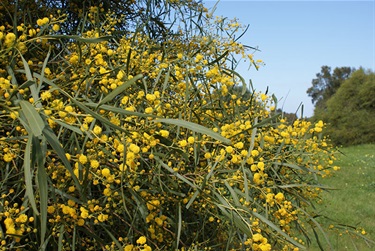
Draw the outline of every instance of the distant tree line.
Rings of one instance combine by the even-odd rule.
[[[331,67],[326,66],[322,66],[321,70],[312,81],[312,86],[307,90],[307,94],[310,96],[315,107],[312,119],[314,121],[322,120],[327,123],[327,128],[326,133],[336,145],[352,145],[368,143],[375,143],[375,75],[373,71],[361,68],[357,70],[349,67],[337,67],[332,72]]]

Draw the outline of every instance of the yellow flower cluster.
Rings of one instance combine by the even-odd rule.
[[[14,193],[14,189],[10,189],[8,194],[2,194],[1,197],[2,201],[0,205],[2,209],[2,212],[0,212],[0,220],[4,223],[5,229],[1,233],[1,239],[5,240],[4,235],[11,236],[14,242],[19,243],[21,240],[21,235],[28,234],[36,230],[31,226],[34,221],[34,217],[29,217],[25,213],[27,209],[23,206],[16,203],[12,204],[9,202],[9,198]]]
[[[77,250],[163,250],[212,247],[223,250],[228,244],[234,251],[244,247],[248,250],[297,250],[303,241],[299,230],[308,228],[310,205],[300,198],[317,201],[320,191],[315,176],[325,177],[338,168],[334,166],[335,157],[327,139],[320,135],[324,125],[322,121],[314,125],[307,121],[297,120],[291,123],[278,117],[275,111],[276,104],[269,96],[240,87],[244,82],[231,68],[229,55],[238,54],[247,59],[257,68],[262,61],[255,61],[242,44],[234,41],[232,37],[220,37],[213,31],[220,23],[223,30],[241,29],[236,20],[228,23],[221,19],[207,21],[208,31],[185,39],[181,30],[162,43],[141,32],[129,33],[109,39],[103,36],[116,34],[114,26],[120,22],[112,12],[108,13],[100,6],[90,8],[87,14],[88,23],[79,42],[68,40],[59,54],[59,63],[54,62],[43,65],[43,57],[17,58],[20,62],[16,67],[17,81],[6,70],[6,61],[0,63],[1,104],[5,107],[1,119],[5,118],[0,143],[1,170],[10,170],[4,182],[11,185],[22,181],[17,196],[22,197],[22,206],[15,203],[12,208],[4,197],[1,203],[6,210],[0,216],[5,225],[4,249],[21,241],[32,240],[38,243],[41,233],[33,233],[34,207],[42,208],[38,220],[42,222],[42,212],[47,219],[45,227],[49,248],[71,250],[73,239]],[[57,18],[49,16],[37,20],[38,29],[21,24],[20,29],[27,39],[26,43],[46,49],[53,42],[36,35],[42,30],[55,35],[64,16]],[[7,31],[0,34],[1,45],[8,49],[24,40]],[[29,77],[23,66],[37,73]],[[183,4],[178,1],[169,1],[173,4]],[[20,79],[26,84],[17,84]],[[33,192],[38,188],[34,199]]]
[[[45,18],[39,19],[37,20],[37,24],[40,26],[42,26],[49,23],[49,18],[47,17],[43,17]]]

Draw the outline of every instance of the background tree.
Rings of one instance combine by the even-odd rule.
[[[326,103],[328,99],[334,95],[343,82],[347,79],[354,70],[354,68],[346,67],[336,67],[332,73],[331,67],[327,66],[321,66],[321,72],[316,74],[316,78],[312,80],[312,86],[307,90],[307,94],[312,98],[312,103],[315,104],[314,116],[316,117],[316,120],[322,119],[321,116],[325,116],[323,114],[326,108]]]
[[[327,102],[327,112],[328,116],[325,117],[325,120],[328,124],[326,133],[330,136],[334,143],[340,145],[350,145],[368,143],[375,143],[375,132],[374,128],[375,122],[375,73],[367,69],[367,71],[361,68],[350,75],[349,79],[345,80],[337,91]]]

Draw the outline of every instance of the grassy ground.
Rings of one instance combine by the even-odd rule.
[[[339,156],[339,160],[335,163],[342,168],[334,176],[326,180],[321,180],[324,184],[339,189],[324,193],[323,199],[325,204],[319,206],[320,213],[327,216],[337,221],[335,225],[339,226],[337,223],[343,223],[353,226],[359,226],[364,228],[367,233],[363,236],[375,241],[375,145],[361,145],[339,149],[344,154]],[[328,235],[334,250],[358,250],[362,251],[371,250],[375,250],[375,243],[369,248],[362,239],[355,239],[349,238],[348,234],[340,235],[333,231],[329,231]],[[321,250],[315,245],[308,250]],[[328,246],[324,243],[324,247]]]

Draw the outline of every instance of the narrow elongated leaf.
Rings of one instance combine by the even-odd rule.
[[[230,145],[231,141],[228,139],[215,132],[208,128],[198,124],[191,122],[178,119],[155,119],[157,120],[152,120],[156,123],[161,122],[159,123],[164,123],[171,124],[186,128],[195,132],[203,134],[211,137],[226,144]]]
[[[316,242],[318,245],[320,249],[320,250],[324,251],[324,249],[320,241],[320,239],[315,229],[313,228],[312,228],[316,241]]]
[[[23,84],[19,86],[19,89],[24,89],[30,87],[32,85],[36,84],[35,81],[31,80],[27,80],[27,81],[23,83]]]
[[[19,50],[19,54],[23,63],[24,68],[26,75],[28,81],[33,81],[33,79],[31,71],[27,62],[22,55],[22,54]]]
[[[205,176],[201,186],[200,189],[195,191],[193,195],[190,199],[188,203],[186,205],[187,210],[192,204],[195,200],[198,195],[199,195],[200,191],[202,191],[206,185],[207,182],[213,174],[215,169],[219,162],[220,161],[217,161],[211,166],[210,171],[206,176]]]
[[[229,54],[229,51],[228,50],[224,52],[224,53],[214,60],[208,63],[207,65],[212,65],[219,62],[219,61],[225,57]]]
[[[107,119],[103,117],[97,113],[93,111],[86,106],[80,102],[74,99],[71,99],[72,102],[77,105],[77,106],[88,114],[89,114],[104,124],[105,124],[111,127],[126,133],[129,133],[125,129],[112,123]]]
[[[295,164],[286,163],[282,163],[272,162],[272,164],[280,164],[280,165],[288,167],[302,171],[315,173],[318,171],[311,169],[309,169],[303,166],[299,166]]]
[[[248,151],[248,155],[247,157],[249,158],[252,151],[255,145],[255,139],[257,132],[257,127],[254,127],[252,130],[251,135],[251,139],[250,146]],[[257,116],[254,121],[254,123],[257,123],[258,119]]]
[[[147,206],[146,206],[144,201],[135,191],[131,190],[130,191],[130,192],[133,197],[133,198],[137,205],[137,209],[140,213],[142,217],[145,221],[148,214]]]
[[[129,111],[122,108],[112,106],[108,105],[101,105],[100,108],[104,110],[109,111],[120,114],[129,116],[146,117],[150,117],[157,118],[157,116],[152,114],[148,114],[144,113],[136,112]],[[85,106],[94,108],[98,107],[96,103],[84,103]]]
[[[256,217],[269,226],[273,229],[279,234],[281,235],[288,241],[294,245],[300,248],[305,250],[306,248],[302,245],[294,240],[294,239],[289,236],[284,232],[277,226],[274,223],[267,219],[262,215],[258,213],[251,210],[251,213]]]
[[[32,139],[33,140],[32,147],[32,153],[33,159],[31,160],[37,164],[37,167],[42,166],[44,166],[46,156],[47,146],[42,144],[41,143],[38,138],[34,136]],[[45,141],[44,143],[46,143]]]
[[[143,76],[142,74],[138,74],[138,75],[134,77],[125,83],[119,86],[107,95],[101,100],[97,106],[98,107],[103,104],[114,99],[114,98],[125,90],[136,82],[137,80],[142,78]]]
[[[244,95],[245,94],[247,90],[247,86],[246,85],[242,85],[241,95]]]
[[[260,122],[253,125],[253,128],[257,127],[261,127],[265,125],[267,125],[272,121],[279,117],[281,115],[278,113],[268,118],[264,119]]]
[[[176,246],[177,248],[179,245],[180,239],[182,227],[182,218],[181,209],[181,205],[179,202],[178,207],[178,224],[177,231]]]
[[[249,169],[246,169],[244,164],[242,164],[241,167],[243,173],[244,185],[244,191],[246,202],[249,202],[250,200],[250,196],[248,184],[248,179],[246,171],[247,170]]]
[[[189,185],[193,188],[196,188],[196,185],[195,185],[188,180],[180,174],[179,173],[175,171],[170,167],[166,164],[160,159],[156,156],[154,157],[161,165],[161,166],[168,170],[168,171],[184,182]]]
[[[77,230],[76,232],[76,226],[75,224],[73,230],[72,245],[72,251],[75,251],[76,241],[77,241],[76,234]]]
[[[82,131],[78,128],[74,126],[73,126],[61,121],[62,120],[55,120],[53,121],[60,125],[80,135],[83,135]]]
[[[47,229],[47,216],[48,196],[48,179],[47,174],[45,170],[44,163],[44,156],[40,156],[42,155],[42,151],[40,151],[36,150],[37,149],[41,149],[42,148],[39,141],[36,137],[33,137],[33,145],[34,145],[33,149],[36,149],[32,153],[36,155],[38,170],[37,168],[37,185],[39,193],[40,207],[40,233],[41,243],[45,242],[44,241]]]
[[[246,222],[244,222],[244,221],[238,213],[231,208],[223,207],[225,206],[216,203],[217,206],[221,211],[236,227],[241,230],[242,233],[248,235],[246,236],[251,236],[251,233],[250,228]]]
[[[39,251],[43,251],[47,250],[47,247],[50,239],[52,235],[49,235],[47,238],[42,244],[39,248],[38,251],[41,250]]]
[[[22,100],[20,103],[21,108],[25,116],[33,135],[37,136],[37,137],[41,135],[45,125],[42,118],[41,118],[39,113],[36,110],[29,102]]]
[[[17,86],[18,90],[20,90],[30,87],[30,89],[32,89],[33,88],[29,86],[31,86],[36,83],[34,82],[36,81],[29,80],[18,86],[17,79],[14,74],[13,69],[12,71],[11,67],[7,67],[9,75],[12,76],[11,80],[13,85],[16,86]],[[9,99],[10,99],[14,96],[19,95],[19,92],[15,91],[14,90],[11,94]],[[35,90],[35,87],[34,88]]]
[[[101,225],[103,228],[105,230],[112,240],[116,245],[118,249],[119,250],[123,250],[122,246],[119,242],[109,230],[103,225]]]
[[[237,207],[241,207],[243,205],[240,202],[236,193],[226,180],[225,179],[224,183],[231,194],[231,196],[234,202]]]
[[[330,250],[334,250],[333,249],[332,245],[327,235],[325,230],[322,227],[315,219],[316,218],[307,213],[304,209],[300,208],[298,209],[300,210],[308,217],[310,221],[314,223],[317,228],[319,229],[326,241],[330,248]]]
[[[47,35],[49,36],[44,36],[41,38],[52,39],[70,39],[75,40],[80,42],[89,43],[97,43],[107,41],[111,39],[113,37],[111,36],[104,36],[96,38],[85,38],[81,36],[73,35]]]
[[[8,73],[8,74],[11,78],[11,83],[15,86],[19,86],[13,69],[10,65],[6,65],[6,69]],[[19,69],[18,71],[20,71]]]
[[[58,251],[62,251],[63,249],[63,243],[62,243],[64,235],[64,226],[66,225],[62,224],[61,224],[59,232],[58,247]]]
[[[223,70],[223,73],[225,73],[229,76],[231,76],[230,73],[232,73],[232,74],[237,76],[240,80],[242,83],[242,85],[246,85],[246,83],[243,77],[237,72],[231,69],[225,68],[225,70]],[[226,72],[227,71],[229,72]]]
[[[186,205],[186,209],[189,209],[192,204],[195,200],[199,194],[200,192],[200,190],[196,190],[193,195],[190,199]]]
[[[162,97],[160,98],[163,98],[166,88],[167,88],[170,76],[171,69],[169,67],[167,74],[166,73],[162,89]],[[157,80],[156,83],[158,82]]]
[[[24,173],[26,189],[26,194],[29,200],[31,206],[35,214],[39,216],[40,214],[38,210],[36,205],[33,187],[32,180],[33,177],[31,167],[31,157],[32,139],[33,135],[31,134],[30,134],[26,144],[24,159]]]
[[[69,161],[66,157],[64,149],[62,148],[58,139],[54,133],[52,133],[54,132],[47,127],[43,129],[43,134],[46,138],[48,142],[56,152],[59,157],[63,163],[65,167],[69,172],[74,182],[76,187],[81,194],[82,199],[85,200],[85,196],[81,193],[82,189],[80,184],[75,174],[74,173]]]
[[[28,81],[34,81],[33,76],[29,67],[29,66],[27,62],[22,55],[22,54],[19,50],[19,54],[22,60],[25,73]],[[31,94],[35,101],[39,99],[39,94],[37,90],[37,86],[35,85],[31,85],[30,88]]]
[[[80,205],[84,203],[83,202],[77,198],[62,191],[58,189],[51,187],[50,186],[50,190],[59,195],[69,200],[71,200],[75,202]]]
[[[38,180],[38,186],[40,197],[40,212],[41,226],[40,230],[41,238],[41,242],[45,241],[44,240],[47,228],[47,213],[48,195],[48,191],[47,176],[46,172],[43,167],[39,168],[38,169],[38,176],[37,174]]]
[[[42,66],[41,75],[42,76],[41,80],[39,84],[39,90],[40,92],[40,88],[42,87],[42,85],[44,78],[44,72],[48,62],[48,60],[51,54],[51,47],[49,47],[49,49],[44,61]]]
[[[277,187],[281,188],[285,188],[302,187],[314,187],[319,188],[325,190],[338,190],[340,189],[336,188],[320,185],[306,184],[289,184],[285,185],[277,185]]]
[[[273,94],[272,95],[272,101],[274,102],[275,106],[276,107],[277,107],[278,101],[277,97]]]

